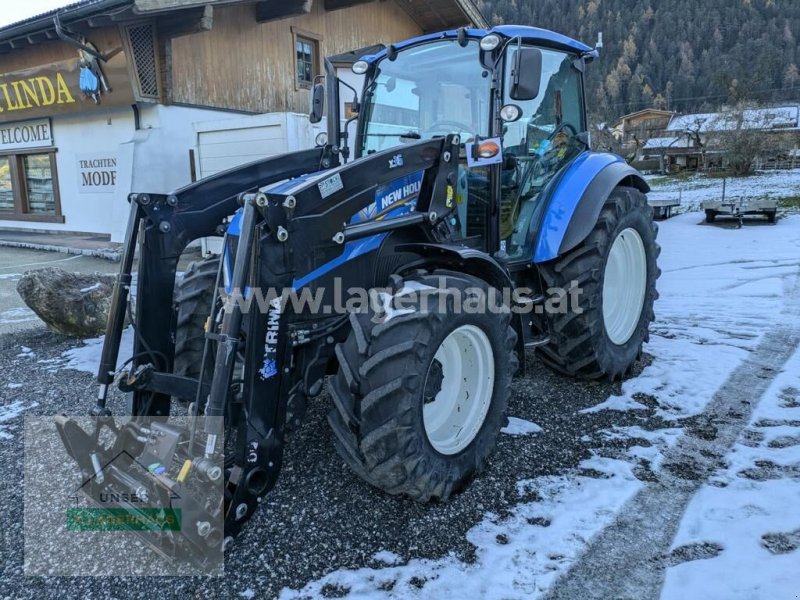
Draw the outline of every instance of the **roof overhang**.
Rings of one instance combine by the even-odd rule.
[[[160,33],[170,36],[207,30],[211,25],[213,7],[242,3],[254,4],[265,14],[275,14],[274,19],[293,15],[308,13],[313,3],[322,3],[328,11],[379,0],[83,0],[0,28],[0,53],[21,49],[40,43],[58,39],[55,24],[56,16],[64,27],[82,33],[95,28],[112,26],[150,16],[158,18]],[[487,26],[486,20],[472,0],[393,0],[426,32],[471,25],[481,27]],[[291,12],[291,7],[296,5],[298,9]]]
[[[242,1],[238,0],[216,0],[212,3],[207,0],[84,0],[30,18],[7,26],[0,29],[0,54],[22,49],[59,38],[56,27],[56,19],[67,32],[86,34],[93,29],[109,27],[137,21],[151,16],[157,19],[159,30],[164,36],[176,36],[210,29],[213,16],[213,6]]]

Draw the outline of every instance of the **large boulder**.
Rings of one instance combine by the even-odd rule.
[[[17,284],[17,290],[24,301],[54,332],[77,337],[94,337],[105,332],[115,275],[96,273],[89,274],[69,272],[59,268],[48,267],[26,272]]]

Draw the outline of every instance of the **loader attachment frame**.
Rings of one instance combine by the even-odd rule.
[[[297,290],[307,285],[333,288],[336,276],[365,289],[386,285],[375,267],[386,239],[445,241],[460,231],[453,190],[462,146],[459,136],[451,135],[368,156],[339,166],[332,145],[272,158],[219,174],[170,194],[132,194],[127,239],[113,298],[98,376],[100,387],[97,403],[90,414],[97,418],[93,436],[63,418],[56,424],[67,449],[87,476],[96,468],[91,456],[107,456],[111,449],[96,447],[99,429],[106,426],[116,431],[153,431],[153,422],[169,422],[172,398],[188,400],[191,425],[186,433],[192,472],[210,480],[214,461],[229,438],[235,440],[234,461],[224,463],[223,500],[215,514],[223,514],[225,540],[236,534],[277,480],[281,465],[289,401],[318,393],[336,342],[342,341],[348,332],[347,314],[321,315],[299,312],[280,295],[266,307],[245,314],[234,293],[254,289]],[[178,259],[189,242],[202,236],[219,234],[226,217],[240,211],[238,236],[226,235],[225,247],[235,244],[236,252],[225,282],[235,295],[221,294],[222,268],[218,274],[206,327],[205,346],[198,379],[174,374],[175,324],[173,293]],[[384,214],[379,218],[354,218],[378,201],[379,190],[412,176],[419,177],[417,201],[396,214]],[[109,384],[131,393],[131,425],[118,428],[106,404]],[[135,333],[133,356],[118,369],[119,346],[127,314]],[[139,258],[135,311],[131,311],[132,270],[137,246]],[[349,252],[352,242],[369,248],[368,254],[356,256]],[[235,434],[228,427],[233,403],[238,406]],[[124,476],[109,476],[109,484],[125,483]],[[135,457],[148,435],[129,452]],[[202,510],[192,510],[193,518],[203,519]],[[234,370],[241,368],[241,378],[234,382]],[[175,453],[161,459],[167,466]],[[201,429],[198,424],[200,414],[206,418]],[[355,269],[347,263],[360,261]],[[170,551],[156,546],[163,555]]]

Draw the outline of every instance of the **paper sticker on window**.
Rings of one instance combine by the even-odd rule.
[[[490,165],[499,163],[503,161],[502,150],[502,143],[500,138],[489,138],[476,142],[472,142],[465,144],[468,165],[470,168]]]

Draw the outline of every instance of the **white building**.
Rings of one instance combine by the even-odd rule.
[[[252,160],[310,146],[321,126],[311,127],[306,114],[312,80],[322,72],[322,57],[382,42],[393,42],[430,31],[485,22],[470,0],[398,0],[85,0],[0,29],[0,229],[93,233],[121,242],[128,217],[127,197],[132,191],[165,193],[199,178]]]

